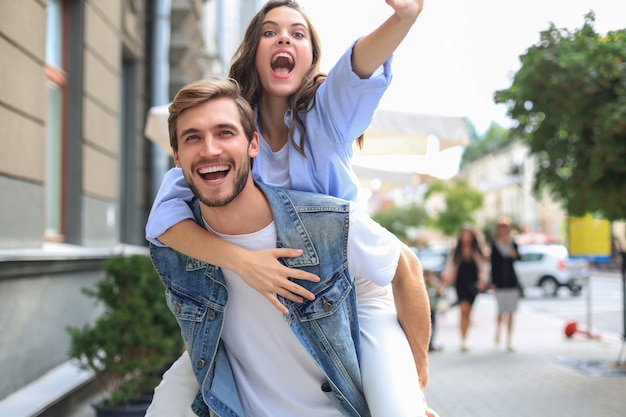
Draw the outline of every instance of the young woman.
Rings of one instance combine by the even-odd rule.
[[[391,55],[408,32],[422,8],[423,0],[386,1],[394,8],[395,13],[373,32],[352,44],[326,76],[319,72],[321,46],[316,31],[296,2],[288,0],[268,1],[249,24],[242,43],[235,55],[229,76],[238,81],[245,96],[255,109],[262,148],[254,163],[253,172],[255,179],[273,185],[327,194],[355,201],[357,197],[357,180],[350,163],[354,141],[362,141],[362,134],[370,125],[379,102],[391,80]],[[151,211],[146,228],[146,238],[153,243],[167,245],[187,255],[235,271],[280,310],[286,312],[276,295],[298,302],[313,296],[287,278],[315,280],[314,276],[284,267],[276,258],[300,256],[297,249],[280,249],[256,252],[243,251],[214,236],[206,237],[207,232],[190,220],[191,214],[185,202],[191,200],[192,194],[179,169],[173,169],[166,174]],[[212,242],[210,246],[200,245],[208,239]]]
[[[447,263],[443,273],[443,278],[446,285],[453,285],[456,290],[458,303],[460,314],[460,324],[461,350],[465,352],[469,349],[467,341],[467,337],[470,324],[471,312],[476,296],[486,288],[487,280],[485,265],[485,257],[478,240],[477,234],[470,226],[464,226],[460,233],[455,247],[448,257]]]
[[[513,316],[517,309],[518,302],[520,295],[520,288],[517,275],[514,268],[514,262],[520,259],[517,245],[511,236],[511,226],[512,222],[510,218],[506,216],[502,216],[497,219],[494,239],[491,248],[491,284],[494,289],[498,308],[497,312],[495,342],[497,346],[500,342],[500,330],[504,323],[506,323],[506,336],[507,338],[506,347],[508,351],[515,351],[512,339],[513,327]]]
[[[357,181],[350,164],[353,143],[360,138],[371,122],[376,108],[391,79],[390,67],[391,55],[409,31],[422,9],[423,0],[386,1],[395,12],[375,31],[355,42],[326,76],[319,72],[320,46],[316,31],[297,3],[289,0],[274,0],[266,3],[249,24],[242,43],[235,55],[229,76],[238,81],[246,98],[255,110],[258,130],[261,136],[261,150],[253,164],[253,176],[257,180],[274,185],[328,194],[352,200],[357,199]],[[165,244],[187,255],[234,271],[282,312],[286,310],[279,297],[298,302],[315,297],[289,278],[315,280],[319,278],[302,271],[287,268],[278,262],[278,258],[300,256],[300,249],[283,248],[256,252],[246,251],[214,236],[196,224],[186,203],[193,196],[179,169],[174,169],[166,174],[146,227],[147,238],[154,244]],[[373,416],[389,415],[391,409],[412,408],[415,413],[415,398],[426,385],[427,367],[426,358],[415,358],[416,367],[423,370],[421,385],[417,375],[400,380],[397,375],[407,374],[406,370],[393,369],[383,370],[375,358],[398,356],[393,343],[381,343],[382,339],[394,338],[400,344],[409,345],[396,319],[393,328],[378,326],[368,318],[368,308],[390,308],[373,305],[360,307],[359,316],[362,330],[363,374],[364,388]],[[377,333],[379,327],[388,333],[384,337]],[[396,385],[396,396],[387,395]],[[394,347],[394,351],[385,351],[384,346]],[[385,381],[381,377],[381,372],[389,376]],[[395,416],[420,414],[399,414],[392,412]]]

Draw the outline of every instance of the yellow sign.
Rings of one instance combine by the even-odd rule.
[[[568,224],[569,231],[568,235],[570,256],[577,257],[584,257],[591,260],[601,261],[604,260],[608,261],[611,256],[612,239],[611,232],[611,224],[609,220],[595,219],[589,214],[584,217],[568,217]]]

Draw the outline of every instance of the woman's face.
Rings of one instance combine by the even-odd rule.
[[[305,75],[312,65],[313,61],[313,49],[308,26],[306,20],[298,11],[286,6],[282,6],[273,9],[267,13],[262,24],[261,36],[256,53],[255,63],[264,93],[274,96],[288,97],[294,93],[301,84]]]
[[[501,224],[497,226],[497,232],[498,236],[504,237],[508,235],[510,230],[509,226],[508,226],[504,224]]]
[[[465,244],[470,245],[473,241],[473,235],[472,231],[468,230],[462,230],[460,238],[462,243]]]

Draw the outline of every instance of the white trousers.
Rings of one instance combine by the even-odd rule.
[[[360,301],[359,308],[359,316],[361,333],[361,370],[364,392],[372,417],[425,417],[424,400],[423,394],[420,388],[419,379],[412,353],[404,332],[398,322],[393,300],[379,299]],[[391,305],[384,305],[383,301]]]

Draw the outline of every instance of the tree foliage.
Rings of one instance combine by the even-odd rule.
[[[83,293],[101,303],[104,308],[103,314],[93,323],[88,324],[81,328],[70,327],[66,328],[71,337],[69,357],[79,360],[78,364],[82,369],[93,370],[100,381],[110,393],[106,403],[111,406],[127,405],[139,399],[142,395],[149,394],[161,379],[161,374],[181,353],[183,344],[177,322],[166,303],[163,284],[153,267],[149,257],[141,255],[126,257],[122,255],[114,255],[103,263],[104,277],[93,287],[82,288]]]
[[[579,216],[590,213],[612,220],[626,218],[626,29],[612,31],[605,35],[597,34],[594,29],[595,15],[591,12],[585,16],[584,26],[574,31],[558,29],[552,22],[547,30],[541,33],[539,43],[531,47],[520,58],[522,66],[515,75],[510,88],[495,92],[495,103],[506,103],[509,115],[517,124],[511,133],[521,138],[529,145],[530,151],[538,160],[538,169],[535,186],[537,192],[545,188],[565,207],[569,214]]]
[[[414,204],[404,206],[393,206],[382,210],[374,214],[372,218],[400,239],[405,241],[407,238],[407,229],[410,227],[418,227],[424,225],[426,218],[426,211],[422,206]]]
[[[505,128],[496,123],[492,123],[482,137],[472,128],[470,129],[470,145],[465,150],[461,162],[461,168],[466,167],[469,163],[498,150],[513,140],[508,134],[508,129]]]
[[[435,181],[430,184],[425,194],[425,199],[428,199],[438,194],[441,195],[445,202],[445,209],[438,211],[435,217],[428,218],[426,224],[437,229],[442,231],[445,235],[451,236],[456,235],[464,224],[474,222],[474,214],[483,204],[483,195],[468,184],[466,180],[457,177],[447,181]]]

